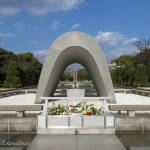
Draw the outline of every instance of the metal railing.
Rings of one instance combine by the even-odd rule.
[[[87,100],[103,100],[104,102],[103,103],[103,107],[104,115],[107,111],[107,100],[108,100],[112,97],[41,97],[42,100],[45,100],[45,104],[44,113],[47,114],[46,112],[47,112],[48,105],[48,101],[61,100],[65,100],[66,102],[65,103],[66,107],[68,105],[68,101],[78,100],[83,101],[84,101],[84,106],[86,104]]]

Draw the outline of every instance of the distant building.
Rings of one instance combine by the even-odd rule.
[[[73,81],[76,82],[77,82],[77,76],[79,69],[77,68],[73,68],[72,75],[73,73]]]
[[[109,71],[110,70],[116,70],[116,68],[121,67],[125,67],[125,64],[121,66],[115,63],[111,64],[108,64]]]

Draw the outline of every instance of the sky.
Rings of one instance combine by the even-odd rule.
[[[144,39],[150,39],[150,0],[0,0],[0,47],[15,53],[20,53],[31,52],[43,63],[47,52],[49,48],[56,38],[65,33],[71,31],[79,31],[84,32],[88,34],[94,38],[100,45],[108,63],[113,59],[117,58],[121,55],[134,55],[140,51],[133,45],[133,41]]]

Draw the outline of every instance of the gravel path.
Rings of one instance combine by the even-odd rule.
[[[119,104],[130,105],[150,105],[150,97],[143,96],[134,94],[116,93],[115,92],[116,99],[118,106]],[[34,94],[24,94],[12,96],[8,97],[0,98],[0,105],[33,105],[34,103],[36,94],[32,93]],[[103,101],[97,100],[88,100],[87,103],[90,104],[95,104],[96,108],[98,106],[102,107],[103,105]],[[61,104],[59,103],[64,104],[64,100],[59,100],[55,102],[56,105]],[[74,105],[78,103],[80,101],[72,102],[74,101],[71,102],[69,103]],[[6,112],[11,114],[13,113],[17,113],[16,112],[11,112],[13,111],[9,112]],[[40,113],[38,112],[25,112],[28,113]],[[0,114],[7,113],[1,111]],[[49,105],[53,104],[51,103],[53,102],[49,102]]]
[[[8,97],[0,98],[0,105],[29,105],[34,104],[36,94],[23,94],[19,95],[16,95]]]
[[[115,93],[117,104],[121,104],[130,105],[134,104],[134,105],[138,104],[136,105],[150,105],[150,97],[144,96],[133,94],[116,93]],[[8,97],[0,98],[0,105],[27,105],[34,104],[34,102],[36,94],[20,94],[22,95],[17,95]],[[96,100],[89,100],[88,103],[98,103],[98,101]],[[60,100],[56,103],[61,103],[65,102],[62,100]]]
[[[139,95],[133,94],[129,94],[119,93],[115,93],[116,97],[117,104],[132,105],[150,105],[150,97],[146,96]]]

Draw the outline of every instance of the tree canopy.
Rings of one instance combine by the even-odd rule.
[[[17,87],[22,87],[20,75],[19,69],[16,61],[11,61],[8,66],[6,74],[7,74],[5,82],[3,86],[4,87],[10,87],[8,88],[12,87],[19,88]]]
[[[42,64],[35,58],[31,52],[15,54],[13,52],[5,50],[6,49],[0,48],[0,82],[3,83],[4,83],[5,80],[7,82],[3,85],[6,87],[10,87],[11,82],[9,80],[9,84],[8,85],[8,80],[10,77],[9,72],[11,72],[9,65],[13,66],[13,65],[16,66],[17,69],[13,68],[19,73],[16,76],[21,79],[20,80],[19,86],[26,86],[37,85],[40,75],[42,67]],[[11,83],[15,85],[13,82]]]
[[[136,71],[134,75],[134,79],[133,84],[134,87],[141,86],[149,86],[149,85],[146,74],[146,69],[144,65],[142,64],[138,64],[137,67]]]
[[[79,81],[86,80],[90,80],[90,78],[86,69],[80,69],[78,72],[77,76]]]
[[[120,84],[126,86],[131,86],[136,87],[140,85],[141,86],[150,86],[149,82],[147,81],[150,81],[150,49],[147,49],[143,51],[138,53],[136,56],[131,56],[125,55],[121,56],[118,58],[111,61],[111,63],[115,63],[118,64],[118,65],[115,70],[111,70],[110,72],[112,79],[113,84]]]

